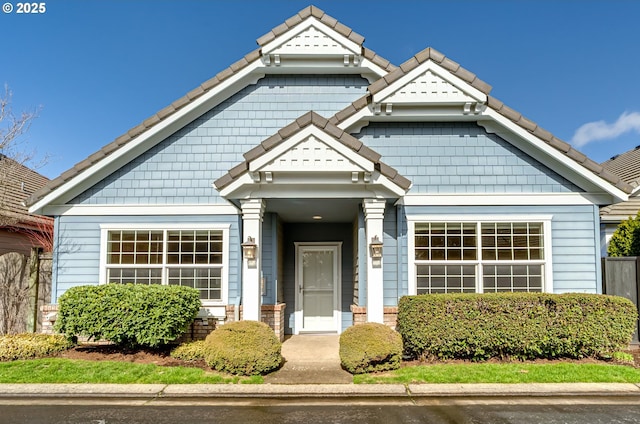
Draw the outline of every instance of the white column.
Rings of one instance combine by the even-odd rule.
[[[384,303],[383,280],[383,258],[374,260],[371,256],[369,245],[372,239],[377,236],[381,240],[383,240],[383,224],[385,205],[385,201],[377,199],[365,199],[363,205],[365,221],[365,225],[367,257],[367,321],[379,323],[384,323]]]
[[[247,237],[252,237],[257,246],[255,260],[248,260],[243,257],[242,262],[242,292],[243,320],[261,321],[261,271],[262,229],[262,223],[265,206],[265,202],[261,199],[242,200],[241,202],[243,225],[243,242],[247,241]]]

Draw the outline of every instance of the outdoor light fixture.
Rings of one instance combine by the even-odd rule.
[[[382,254],[383,242],[379,239],[377,235],[372,238],[369,246],[370,248],[370,254],[373,259],[378,259],[382,258]]]
[[[257,244],[255,243],[255,239],[249,236],[248,235],[247,240],[247,241],[241,244],[243,253],[243,257],[248,260],[255,260],[256,258]]]

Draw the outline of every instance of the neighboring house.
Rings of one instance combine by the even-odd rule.
[[[36,191],[42,189],[50,180],[18,162],[0,153],[0,255],[10,252],[16,252],[29,256],[33,247],[49,248],[53,230],[53,219],[45,216],[30,214],[23,202]]]
[[[621,222],[631,217],[636,217],[640,209],[640,145],[633,149],[615,156],[601,164],[604,168],[618,176],[632,187],[632,191],[627,201],[605,206],[600,209],[601,227],[601,233],[602,257],[608,256],[607,249],[611,237]]]
[[[260,47],[60,176],[30,199],[31,211],[55,217],[53,304],[68,289],[77,285],[133,282],[141,284],[181,284],[199,289],[205,312],[220,320],[247,319],[268,321],[277,333],[340,332],[357,321],[394,322],[398,299],[405,294],[506,291],[601,292],[599,206],[626,200],[631,186],[490,95],[490,86],[436,50],[426,48],[397,68],[362,45],[364,38],[315,7],[307,7],[257,40]]]

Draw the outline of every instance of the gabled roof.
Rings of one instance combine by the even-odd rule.
[[[392,182],[405,191],[411,187],[411,181],[401,175],[393,168],[380,161],[381,155],[366,146],[362,142],[336,126],[320,115],[314,112],[308,112],[290,124],[280,130],[275,134],[244,154],[245,160],[233,168],[227,173],[214,182],[217,189],[221,190],[228,186],[249,171],[250,163],[258,159],[300,132],[309,126],[313,126],[321,130],[368,161],[373,162],[375,169]]]
[[[428,61],[433,61],[456,77],[464,81],[487,96],[486,106],[550,146],[594,174],[626,193],[631,193],[633,187],[625,180],[612,172],[610,168],[599,164],[574,148],[569,144],[559,139],[552,134],[521,114],[490,95],[491,86],[478,78],[475,74],[463,68],[459,64],[432,48],[426,48],[405,62],[396,69],[372,84],[368,88],[368,94],[350,105],[330,118],[330,122],[339,126],[353,117],[360,111],[370,106],[376,94],[389,87],[422,64]],[[640,162],[640,149],[635,159]],[[637,173],[640,178],[640,166]]]
[[[345,25],[339,22],[315,6],[308,6],[287,20],[256,40],[260,48],[249,53],[233,64],[171,104],[129,130],[84,160],[75,165],[50,182],[27,199],[26,204],[32,206],[51,193],[93,166],[112,156],[114,152],[118,151],[154,128],[171,119],[179,112],[192,105],[206,94],[216,90],[226,88],[226,84],[250,66],[262,60],[262,51],[264,46],[311,18],[316,20],[357,45],[361,52],[362,57],[385,72],[393,71],[396,67],[387,60],[379,56],[373,51],[363,46],[364,38]]]
[[[42,175],[18,162],[4,155],[0,154],[0,215],[13,221],[17,224],[36,224],[43,221],[50,221],[50,218],[38,215],[29,214],[27,209],[23,202],[30,195],[44,186],[49,182],[48,178]]]

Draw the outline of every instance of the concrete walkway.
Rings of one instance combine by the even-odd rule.
[[[287,337],[282,346],[282,354],[285,359],[285,364],[280,370],[265,377],[265,383],[270,384],[348,384],[352,383],[352,376],[341,368],[339,354],[339,335],[297,335]]]

